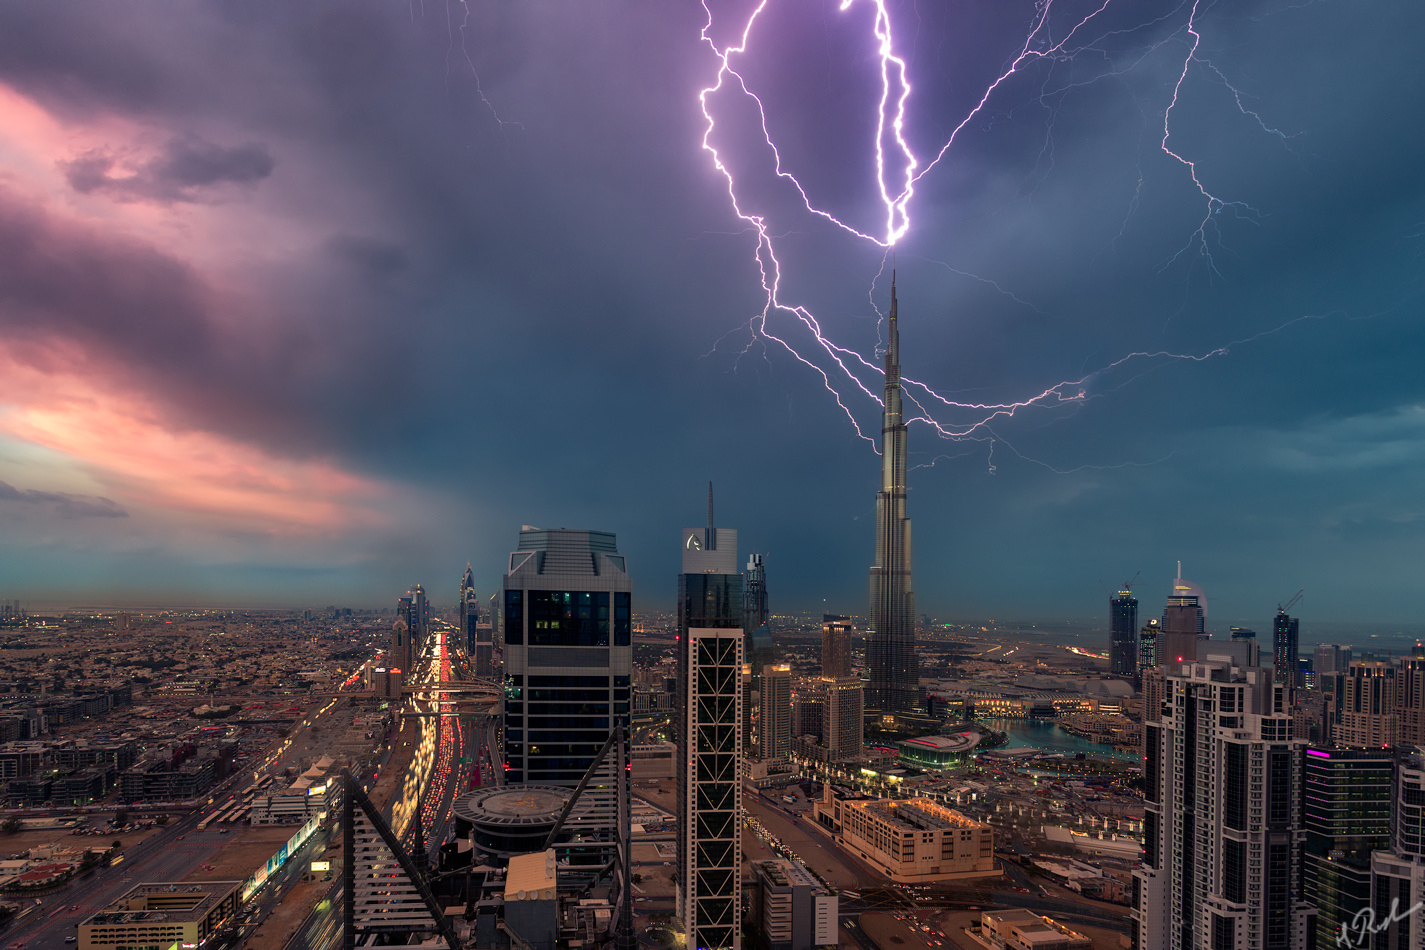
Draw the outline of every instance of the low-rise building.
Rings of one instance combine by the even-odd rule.
[[[1090,938],[1071,930],[1049,918],[1040,916],[1026,909],[1007,910],[981,913],[981,932],[993,945],[1011,950],[1092,950],[1093,943]]]
[[[927,798],[899,800],[849,800],[828,793],[815,807],[816,820],[833,831],[838,842],[900,884],[997,876],[1000,872],[994,862],[993,828]]]
[[[765,950],[811,950],[816,947],[834,947],[838,943],[839,899],[825,887],[804,867],[796,862],[783,859],[770,859],[752,862],[757,884],[758,916]]]
[[[78,925],[78,950],[112,950],[119,947],[197,946],[205,942],[239,911],[242,881],[199,882],[155,883],[136,885],[108,907]]]

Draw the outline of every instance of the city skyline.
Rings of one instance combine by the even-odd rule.
[[[866,613],[876,475],[874,374],[852,386],[788,311],[767,314],[756,243],[703,143],[708,123],[746,211],[764,214],[777,239],[779,301],[807,308],[852,366],[880,361],[891,254],[807,210],[809,203],[876,235],[882,206],[868,137],[878,78],[865,53],[874,4],[801,10],[819,28],[796,30],[787,6],[771,5],[737,61],[806,200],[777,171],[746,102],[707,90],[741,24],[721,8],[711,25],[701,5],[462,7],[462,19],[362,2],[324,10],[129,9],[96,34],[86,8],[66,2],[0,8],[0,332],[0,599],[28,605],[383,606],[419,578],[443,604],[467,560],[483,596],[495,590],[519,524],[593,526],[616,532],[653,609],[679,571],[662,526],[681,522],[687,485],[713,479],[749,550],[764,554],[779,611]],[[1210,8],[1192,26],[1178,4],[1115,5],[1074,34],[1071,8],[1056,3],[1050,32],[1079,51],[1029,60],[974,108],[1032,33],[1032,2],[984,14],[886,5],[909,79],[904,134],[923,171],[894,249],[908,350],[909,502],[915,512],[918,610],[944,619],[1103,619],[1104,589],[1137,572],[1145,605],[1163,599],[1176,562],[1213,597],[1213,628],[1269,629],[1274,607],[1302,588],[1303,643],[1318,622],[1409,622],[1425,520],[1415,475],[1425,457],[1419,156],[1425,67],[1405,44],[1425,26],[1425,11],[1408,5],[1253,4],[1248,16]],[[1038,401],[946,438],[925,420],[946,409],[919,382],[952,401],[994,405]],[[640,441],[616,446],[609,418],[640,412]],[[709,463],[708,444],[736,449]]]

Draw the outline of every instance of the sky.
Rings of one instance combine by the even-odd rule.
[[[32,605],[388,606],[415,582],[450,604],[467,560],[484,590],[496,591],[522,524],[616,531],[642,610],[673,609],[681,526],[702,524],[711,479],[720,525],[739,529],[742,553],[764,553],[773,610],[865,611],[879,473],[879,359],[894,268],[910,416],[909,498],[918,609],[941,619],[1104,619],[1109,591],[1132,578],[1145,616],[1158,611],[1178,567],[1209,596],[1209,628],[1268,626],[1275,607],[1303,589],[1302,622],[1417,622],[1425,549],[1425,188],[1422,183],[1425,6],[1388,0],[944,2],[479,2],[50,2],[0,4],[0,598]]]

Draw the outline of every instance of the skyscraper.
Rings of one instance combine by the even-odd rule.
[[[866,660],[869,677],[867,704],[873,710],[896,713],[921,712],[918,659],[915,648],[914,599],[912,589],[911,528],[906,512],[907,431],[902,415],[896,287],[893,272],[885,365],[882,435],[882,481],[876,504],[876,557],[870,572],[870,633],[867,641]]]
[[[386,662],[388,675],[399,685],[409,675],[413,656],[411,642],[412,638],[409,623],[411,613],[409,596],[398,599],[397,615],[392,628],[390,645]]]
[[[1172,592],[1167,601],[1164,611],[1158,641],[1158,660],[1160,664],[1175,664],[1193,661],[1198,655],[1198,641],[1204,638],[1207,609],[1206,597],[1199,586],[1181,577],[1181,562],[1179,562],[1178,575],[1174,580]]]
[[[430,606],[422,586],[418,584],[407,591],[406,597],[402,599],[406,612],[407,624],[410,631],[412,654],[418,658],[430,629]]]
[[[864,687],[859,677],[847,677],[824,679],[820,685],[823,707],[822,745],[827,761],[834,762],[857,758],[864,751]]]
[[[480,614],[480,599],[475,590],[472,566],[468,562],[460,583],[458,603],[460,636],[467,653],[472,658],[476,657],[478,639],[477,630]]]
[[[769,665],[764,667],[760,680],[759,755],[763,760],[789,758],[791,747],[791,667],[786,664]]]
[[[714,528],[710,485],[707,528],[684,528],[682,542],[683,573],[678,578],[678,685],[681,720],[678,731],[677,808],[679,831],[677,862],[677,914],[684,921],[687,950],[741,949],[741,831],[742,673],[744,658],[742,575],[737,572],[736,530]]]
[[[1339,679],[1339,691],[1333,718],[1335,724],[1332,737],[1337,745],[1348,748],[1379,748],[1396,744],[1398,731],[1397,682],[1398,667],[1388,662],[1363,659],[1350,662],[1346,671]]]
[[[1110,672],[1115,675],[1132,676],[1137,668],[1136,642],[1138,601],[1126,584],[1110,602],[1111,626],[1110,661]]]
[[[503,585],[505,647],[504,758],[508,783],[577,786],[609,737],[618,717],[629,714],[631,685],[631,587],[624,557],[618,553],[613,532],[562,529],[544,530],[526,525],[520,530],[518,550],[512,553]],[[609,755],[584,795],[591,808],[588,825],[596,837],[611,838],[616,828],[618,783],[629,779]]]
[[[1222,657],[1210,654],[1204,661],[1171,665],[1160,721],[1145,723],[1145,813],[1144,858],[1135,874],[1134,947],[1140,950],[1295,949],[1304,947],[1312,908],[1297,895],[1304,833],[1301,829],[1301,782],[1304,741],[1294,739],[1286,691],[1265,668],[1242,668]]]
[[[760,744],[760,727],[753,719],[760,714],[761,680],[764,668],[777,663],[777,653],[771,632],[765,567],[761,555],[750,554],[744,571],[743,616],[742,624],[744,631],[744,666],[749,675],[745,684],[743,734],[743,749],[745,754],[752,754],[755,739]],[[709,502],[711,507],[712,487],[709,483]]]
[[[1334,950],[1343,925],[1348,925],[1358,910],[1371,904],[1371,852],[1390,847],[1390,815],[1394,754],[1388,750],[1347,750],[1310,747],[1305,750],[1303,810],[1305,837],[1303,898],[1318,910],[1314,950]]]
[[[1299,619],[1289,616],[1285,609],[1279,608],[1273,622],[1273,657],[1275,674],[1278,680],[1290,686],[1298,686],[1299,628]]]
[[[852,623],[850,618],[833,614],[824,614],[822,629],[822,647],[821,654],[822,676],[825,680],[851,676],[851,637]]]
[[[1138,648],[1138,665],[1140,673],[1144,669],[1159,665],[1159,636],[1161,632],[1160,624],[1158,618],[1151,618],[1140,632]]]
[[[1371,905],[1378,931],[1351,945],[1360,947],[1368,946],[1373,950],[1418,950],[1425,935],[1419,914],[1413,910],[1425,897],[1425,758],[1413,751],[1401,755],[1396,763],[1391,804],[1391,840],[1389,850],[1378,850],[1371,854]],[[1356,932],[1348,930],[1347,939],[1354,938]]]

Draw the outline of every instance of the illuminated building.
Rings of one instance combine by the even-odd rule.
[[[1290,617],[1284,610],[1279,610],[1273,621],[1273,658],[1277,679],[1292,686],[1299,685],[1298,659],[1299,655],[1299,619]]]
[[[837,842],[898,883],[916,883],[998,876],[991,827],[926,798],[844,800],[836,797],[827,783],[823,799],[814,806],[817,820],[834,831]]]
[[[1286,686],[1275,683],[1268,668],[1241,668],[1225,657],[1210,654],[1204,661],[1163,665],[1167,674],[1160,721],[1144,723],[1144,855],[1134,881],[1133,946],[1139,950],[1206,950],[1224,946],[1237,950],[1304,950],[1313,909],[1298,896],[1303,844],[1301,784],[1304,741],[1294,739]]]
[[[385,669],[388,681],[385,685],[385,693],[389,695],[393,690],[399,693],[399,688],[410,671],[415,654],[413,650],[413,636],[410,626],[410,619],[412,612],[410,597],[403,597],[398,600],[397,615],[392,628],[391,639]]]
[[[1140,631],[1138,643],[1138,667],[1140,672],[1147,668],[1157,666],[1159,661],[1159,634],[1161,630],[1158,618],[1152,618]]]
[[[541,529],[526,525],[520,530],[518,550],[512,553],[503,584],[504,674],[504,756],[507,783],[576,786],[610,736],[616,716],[629,715],[631,698],[631,587],[624,557],[617,552],[615,534],[593,530]],[[618,782],[629,780],[607,756],[581,800],[590,802],[589,821],[600,836],[613,834],[616,819]]]
[[[1175,664],[1194,661],[1198,656],[1198,641],[1205,638],[1205,628],[1207,612],[1206,598],[1199,586],[1181,578],[1181,565],[1179,561],[1179,572],[1173,583],[1173,589],[1165,607],[1158,639],[1157,651],[1159,664]]]
[[[138,884],[132,887],[109,906],[80,923],[77,930],[77,950],[111,950],[118,947],[195,947],[210,941],[241,908],[241,881],[213,881],[197,883],[189,881]]]
[[[1418,912],[1413,911],[1425,897],[1425,803],[1425,759],[1413,752],[1401,756],[1396,762],[1392,790],[1390,849],[1373,851],[1371,855],[1371,907],[1378,931],[1353,945],[1379,950],[1418,950],[1425,937]]]
[[[820,685],[822,700],[823,721],[821,736],[826,760],[833,762],[857,758],[863,754],[865,715],[863,682],[857,677],[846,676],[833,679],[823,679]]]
[[[882,431],[882,480],[876,503],[876,555],[870,571],[870,630],[866,644],[866,663],[869,676],[866,703],[873,710],[888,713],[923,713],[919,687],[919,669],[915,646],[914,597],[912,587],[911,528],[906,512],[907,432],[903,419],[895,277],[893,272],[888,322]]]
[[[1333,739],[1337,745],[1349,748],[1377,748],[1396,744],[1398,727],[1396,677],[1398,672],[1395,666],[1384,661],[1360,660],[1350,662],[1345,674],[1339,678],[1340,701],[1333,717],[1335,723]]]
[[[1136,671],[1138,658],[1136,654],[1137,608],[1138,604],[1130,589],[1124,587],[1110,602],[1111,626],[1110,659],[1110,672],[1115,675],[1132,676]]]
[[[821,655],[822,677],[828,680],[851,676],[851,633],[853,626],[850,618],[833,614],[824,614],[822,628],[822,644]]]
[[[745,754],[751,754],[762,740],[753,716],[760,713],[761,679],[764,668],[777,662],[777,653],[771,631],[765,568],[762,555],[752,554],[748,559],[744,572],[743,615],[742,625],[745,632],[744,655],[745,668],[750,675],[744,685],[743,749]],[[711,484],[709,490],[711,504]]]
[[[1349,923],[1359,908],[1369,906],[1371,897],[1371,851],[1389,848],[1391,799],[1394,759],[1391,751],[1326,749],[1310,747],[1305,750],[1303,812],[1305,834],[1303,898],[1317,909],[1315,950],[1334,948],[1342,925]]]
[[[791,667],[786,664],[764,666],[760,677],[759,756],[763,759],[785,759],[790,755],[791,740]]]
[[[1397,742],[1417,746],[1425,745],[1425,648],[1418,644],[1413,648],[1411,656],[1400,658],[1395,681],[1397,721]]]
[[[707,528],[685,528],[682,535],[682,565],[678,594],[678,688],[681,717],[678,732],[678,765],[676,805],[679,827],[677,861],[677,914],[684,922],[687,950],[741,949],[741,809],[744,645],[742,575],[737,572],[736,530],[714,528],[710,485]]]

